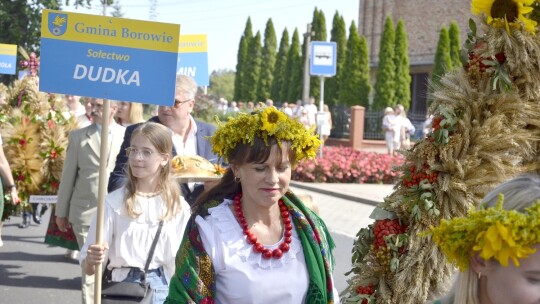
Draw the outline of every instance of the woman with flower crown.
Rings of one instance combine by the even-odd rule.
[[[273,107],[266,107],[250,114],[240,114],[223,124],[218,121],[218,129],[211,138],[214,152],[228,162],[230,166],[218,184],[204,191],[192,207],[192,214],[176,259],[176,273],[172,279],[166,303],[338,303],[339,301],[332,279],[334,243],[323,221],[305,206],[289,188],[292,167],[300,160],[315,157],[320,143],[312,131]]]
[[[502,184],[487,194],[481,207],[464,218],[455,218],[449,221],[442,220],[440,226],[431,229],[429,233],[451,262],[456,264],[460,269],[452,289],[446,297],[432,303],[437,304],[509,304],[514,303],[525,304],[540,303],[540,232],[540,177],[536,175],[523,175]]]

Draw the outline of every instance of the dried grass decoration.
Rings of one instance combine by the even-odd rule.
[[[28,76],[21,81],[17,80],[11,84],[7,91],[8,92],[7,105],[0,107],[0,122],[4,151],[11,168],[23,207],[27,204],[29,196],[33,194],[56,194],[58,189],[67,145],[67,136],[68,132],[78,127],[77,123],[73,117],[66,119],[62,113],[67,111],[61,99],[54,95],[38,91],[38,76]],[[10,214],[6,214],[4,218],[9,218]]]
[[[432,226],[438,226],[441,220],[465,215],[471,208],[475,208],[486,193],[500,183],[521,173],[537,170],[540,132],[540,38],[523,26],[515,26],[521,22],[516,19],[509,27],[487,22],[484,14],[478,22],[482,27],[483,35],[477,35],[475,22],[471,20],[466,52],[469,59],[465,68],[449,71],[442,79],[439,87],[435,87],[430,112],[434,117],[431,133],[404,154],[406,158],[404,165],[397,169],[404,172],[393,193],[380,203],[371,216],[375,223],[359,231],[353,249],[351,277],[342,299],[344,303],[384,303],[417,304],[437,297],[443,293],[450,283],[450,277],[456,269],[445,257],[429,237],[418,235]],[[538,4],[530,14],[537,14]]]

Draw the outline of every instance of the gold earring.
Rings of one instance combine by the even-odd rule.
[[[477,274],[478,278],[478,280],[480,280],[482,275],[481,271],[480,273],[479,271]]]

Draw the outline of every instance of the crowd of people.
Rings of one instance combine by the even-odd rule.
[[[153,291],[151,303],[255,303],[263,299],[265,303],[340,303],[332,275],[334,242],[310,197],[289,190],[293,166],[301,160],[314,158],[321,142],[312,127],[316,124],[317,109],[313,99],[303,105],[300,101],[292,107],[285,103],[278,109],[270,102],[263,106],[253,106],[249,113],[232,117],[217,127],[198,120],[192,114],[195,105],[197,86],[191,77],[177,76],[174,106],[159,106],[156,116],[144,121],[140,104],[110,101],[109,117],[103,117],[103,99],[86,98],[82,105],[76,96],[68,96],[69,113],[79,121],[81,128],[70,132],[54,220],[61,231],[73,230],[81,250],[78,258],[82,268],[82,303],[93,303],[96,266],[101,265],[111,280],[119,282],[148,282]],[[519,244],[523,251],[498,252],[496,248],[488,252],[477,250],[445,251],[445,236],[454,232],[455,222],[429,231],[451,260],[466,261],[450,294],[434,303],[497,303],[510,303],[514,298],[525,304],[540,298],[537,287],[540,264],[540,253],[536,252],[540,238],[531,237]],[[460,221],[475,221],[487,211],[518,219],[512,227],[529,235],[539,235],[535,224],[540,196],[540,178],[530,173],[504,183],[485,196],[486,206]],[[175,155],[199,155],[214,163],[225,162],[228,166],[221,180],[211,183],[180,183],[173,176],[171,161]],[[414,128],[406,117],[403,105],[385,109],[383,124],[389,154],[394,154],[396,149],[405,148]],[[97,184],[105,177],[109,193],[104,200],[103,243],[96,243]],[[12,200],[17,201],[19,196],[7,161],[0,148],[0,174],[7,185]],[[468,248],[479,248],[478,241],[492,227],[476,224]],[[106,118],[110,122],[106,156],[100,154],[102,124]],[[326,120],[318,128],[325,140],[331,128],[331,116],[326,106]],[[102,155],[106,164],[108,176],[99,176],[98,170]],[[238,112],[239,105],[231,103],[232,111]],[[502,209],[501,192],[507,202]],[[5,203],[0,199],[0,214]],[[511,210],[523,215],[509,215]],[[514,263],[507,267],[509,258]]]
[[[230,120],[219,128],[196,119],[193,115],[197,86],[191,77],[177,76],[174,106],[159,106],[156,116],[144,121],[141,104],[110,101],[109,117],[104,117],[104,99],[66,95],[67,117],[74,117],[81,127],[70,132],[57,201],[51,219],[62,233],[72,231],[81,251],[66,251],[66,257],[79,259],[82,269],[82,303],[94,303],[94,268],[99,264],[113,281],[141,282],[141,272],[152,289],[152,303],[198,301],[200,295],[221,302],[231,302],[240,293],[250,302],[262,296],[260,286],[268,285],[276,299],[289,299],[293,302],[308,302],[312,299],[324,299],[324,303],[337,302],[338,296],[333,284],[332,239],[321,219],[315,214],[316,206],[308,196],[301,194],[305,204],[289,190],[292,168],[298,160],[315,157],[319,142],[311,127],[307,128],[295,118],[281,112],[269,101],[264,105],[251,104],[249,113],[235,118],[253,126],[246,129],[230,128],[235,120]],[[215,163],[225,161],[230,165],[219,183],[179,183],[171,173],[171,159],[177,155],[198,155]],[[104,205],[103,243],[96,243],[96,213],[98,185],[103,176],[98,175],[100,161],[106,162],[108,191]],[[187,237],[188,233],[197,233],[205,244],[202,254],[210,260],[209,269],[198,269],[194,263],[198,258],[177,248],[200,249],[194,239]],[[7,160],[0,152],[0,173],[8,185],[13,201],[18,201],[18,196]],[[107,155],[101,155],[101,133],[103,121],[108,120]],[[215,280],[208,289],[195,286],[192,282],[203,282],[205,272],[213,270]],[[226,220],[233,234],[221,235],[216,222]],[[187,283],[179,267],[185,267],[192,275]],[[228,146],[217,143],[230,131]],[[251,256],[257,263],[240,259],[239,253]],[[237,273],[245,272],[242,286],[237,284]],[[240,111],[234,102],[227,109],[236,112]],[[235,258],[230,261],[222,261],[223,253]],[[278,121],[263,121],[268,115],[277,117]],[[155,250],[150,250],[153,240],[159,234]],[[148,271],[144,271],[145,261],[150,256]],[[292,270],[296,273],[295,280],[288,280]],[[240,288],[230,289],[232,279]],[[235,248],[229,246],[229,239],[235,239]],[[280,125],[278,129],[267,128],[269,124]],[[250,136],[249,144],[239,139]],[[266,281],[267,276],[274,276],[276,280]],[[242,134],[249,130],[257,130],[252,134]],[[249,237],[245,238],[244,231],[249,231]],[[320,239],[312,239],[315,233]],[[295,288],[283,288],[292,284]]]
[[[316,133],[322,135],[322,139],[326,140],[330,135],[332,127],[332,117],[328,105],[324,104],[322,118],[318,118],[319,110],[315,104],[315,98],[311,96],[304,104],[301,99],[294,103],[290,103],[286,101],[282,102],[279,109],[288,116],[294,119],[297,119],[308,129],[314,128]],[[268,99],[263,103],[255,103],[251,101],[247,103],[232,101],[228,102],[225,98],[220,98],[216,103],[216,108],[219,113],[225,115],[235,115],[240,112],[244,112],[249,113],[255,110],[259,110],[262,106],[274,106],[274,100]]]

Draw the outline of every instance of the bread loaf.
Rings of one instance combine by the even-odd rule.
[[[216,166],[204,158],[197,155],[181,156],[178,155],[172,158],[172,166],[175,177],[198,178],[217,178],[221,177],[222,173]]]

